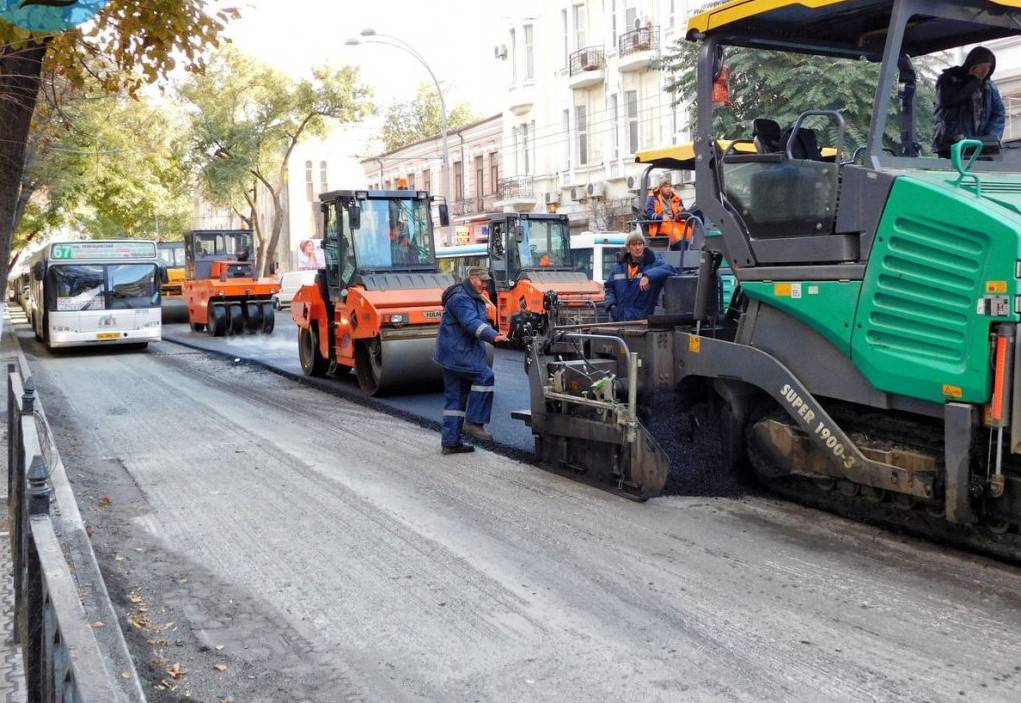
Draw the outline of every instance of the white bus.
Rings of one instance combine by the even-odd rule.
[[[573,262],[576,270],[584,271],[589,278],[597,282],[603,283],[616,263],[616,257],[625,245],[626,234],[617,232],[584,232],[571,236],[571,245]]]
[[[128,345],[142,349],[150,342],[161,340],[161,304],[160,287],[163,273],[155,242],[142,240],[96,240],[52,243],[33,257],[30,267],[31,294],[33,306],[32,325],[36,338],[51,348],[102,345]]]

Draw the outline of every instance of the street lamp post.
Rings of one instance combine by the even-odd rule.
[[[423,57],[412,47],[406,42],[394,36],[376,33],[372,28],[365,28],[360,33],[361,37],[369,37],[369,39],[362,39],[355,37],[347,40],[346,44],[354,46],[366,43],[377,43],[401,49],[410,54],[420,62],[429,74],[435,85],[441,108],[442,162],[444,173],[444,194],[449,201],[451,197],[451,177],[449,161],[447,113],[443,94],[440,84],[432,70]]]

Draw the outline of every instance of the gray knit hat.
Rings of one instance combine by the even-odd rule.
[[[635,230],[628,235],[625,241],[625,246],[629,246],[634,242],[640,241],[642,244],[647,246],[647,241],[645,236],[639,231]]]

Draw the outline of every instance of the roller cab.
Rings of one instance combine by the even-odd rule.
[[[607,319],[602,307],[604,294],[602,285],[591,280],[585,272],[575,265],[570,244],[569,223],[566,215],[505,213],[490,218],[489,252],[491,283],[490,295],[496,304],[498,330],[512,339],[519,341],[535,332],[544,318],[543,300],[548,293],[555,293],[558,299],[558,323],[565,324],[594,322]]]
[[[252,232],[247,230],[194,230],[184,235],[185,279],[182,285],[191,329],[196,332],[207,331],[210,336],[219,336],[258,332],[269,334],[274,330],[275,316],[272,299],[279,287],[275,279],[257,277],[252,254],[254,249]]]
[[[434,389],[442,383],[440,368],[434,363],[435,343],[443,310],[441,299],[444,290],[455,282],[452,275],[441,273],[437,265],[431,211],[432,198],[425,191],[336,191],[320,195],[325,234],[323,248],[327,267],[319,270],[314,284],[302,287],[292,300],[291,315],[298,328],[299,354],[303,372],[313,376],[354,370],[361,388],[370,395],[381,395],[399,390]],[[439,204],[440,222],[447,224],[446,204]]]

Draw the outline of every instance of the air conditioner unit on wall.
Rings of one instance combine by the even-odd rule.
[[[598,199],[605,197],[605,183],[601,182],[587,184],[586,190],[588,197]]]
[[[601,69],[599,53],[593,49],[588,49],[582,53],[581,60],[582,70],[587,71]]]
[[[632,191],[638,187],[639,183],[639,179],[634,176],[628,176],[626,180],[626,185],[628,189]]]
[[[577,201],[584,201],[588,199],[588,194],[586,186],[576,186],[571,188],[571,199]]]
[[[553,191],[551,192],[546,192],[544,200],[547,205],[560,203],[560,193],[557,191]]]
[[[507,58],[508,54],[508,50],[506,45],[500,45],[494,46],[494,55],[495,59],[503,60]]]

